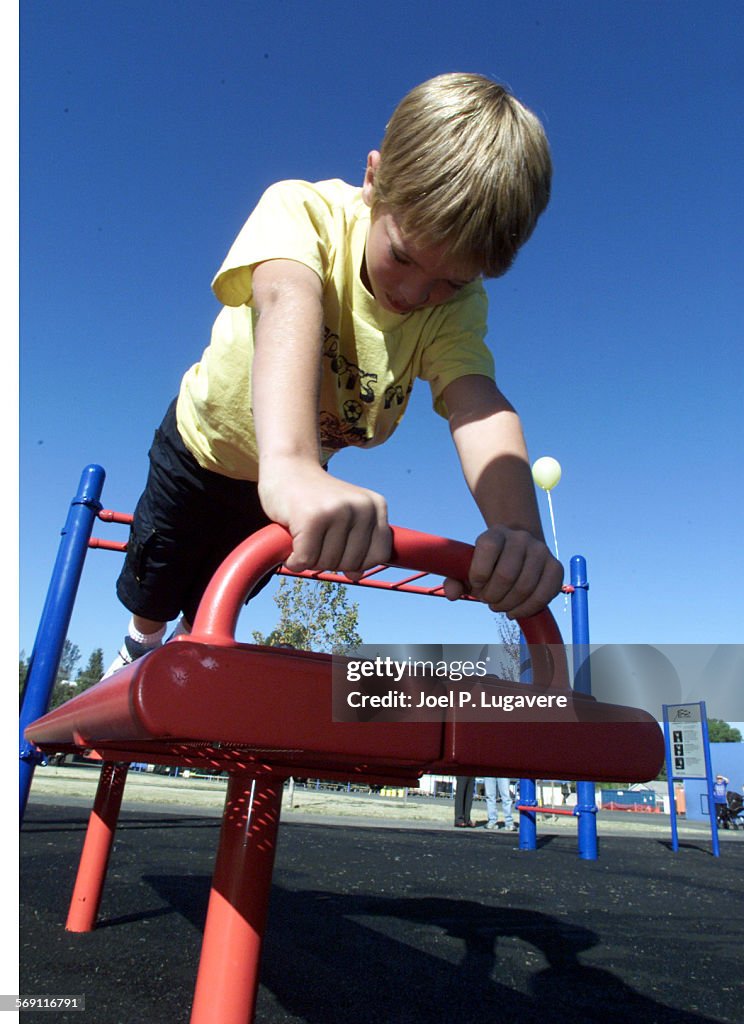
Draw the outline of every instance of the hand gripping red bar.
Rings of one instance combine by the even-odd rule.
[[[284,562],[292,553],[292,537],[284,527],[273,524],[254,534],[236,548],[216,573],[205,593],[198,610],[190,639],[200,642],[229,645],[233,644],[239,615],[245,601],[260,580]],[[474,549],[472,545],[399,527],[391,527],[393,538],[392,554],[388,565],[457,579],[467,584]],[[564,689],[570,686],[562,637],[551,612],[547,609],[537,615],[518,621],[530,650],[534,683]]]

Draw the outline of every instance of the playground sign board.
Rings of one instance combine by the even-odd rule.
[[[671,735],[671,752],[673,773],[676,778],[687,779],[706,779],[705,760],[705,749],[701,708],[699,703],[668,706],[669,724]]]
[[[702,779],[707,783],[713,855],[720,855],[713,791],[713,780],[705,701],[695,703],[663,705],[663,715],[667,774],[670,804],[670,820],[672,836],[672,848],[676,853],[679,849],[674,791],[674,780],[679,779]]]

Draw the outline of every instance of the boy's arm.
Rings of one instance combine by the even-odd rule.
[[[445,388],[443,395],[448,411],[450,427],[466,480],[489,529],[477,539],[469,577],[470,592],[496,611],[507,613],[510,618],[527,617],[541,611],[560,590],[563,578],[563,568],[545,545],[526,448],[518,415],[490,378],[478,375],[469,375],[455,380]],[[444,591],[452,600],[462,595],[463,589],[456,581],[447,580]]]
[[[315,272],[292,260],[270,260],[255,267],[253,274],[253,305],[256,313],[252,400],[259,457],[259,496],[267,517],[285,526],[293,536],[293,553],[286,565],[296,571],[315,568],[356,573],[390,558],[390,540],[386,504],[381,495],[331,477],[321,466],[318,415],[322,335],[322,284]]]

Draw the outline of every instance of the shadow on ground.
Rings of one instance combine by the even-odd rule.
[[[518,851],[516,836],[288,823],[281,828],[257,1016],[258,1024],[505,1024],[580,1024],[599,1020],[606,1024],[702,1024],[742,1020],[737,985],[742,928],[732,906],[739,898],[744,845],[728,844],[720,859],[710,857],[709,844],[687,844],[675,855],[658,839],[605,839],[599,861],[585,862],[576,857],[575,838],[557,837],[532,854]],[[87,1018],[97,1024],[178,1024],[188,1019],[219,824],[215,820],[176,814],[161,821],[144,813],[124,814],[111,862],[99,928],[84,936],[65,932],[64,921],[85,824],[78,809],[31,805],[22,835],[21,970],[23,993],[86,994]],[[21,1020],[51,1024],[52,1013],[25,1013]]]

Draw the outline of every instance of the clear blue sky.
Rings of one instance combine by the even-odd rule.
[[[83,466],[96,461],[107,469],[104,505],[131,511],[144,481],[149,441],[186,368],[200,357],[218,308],[209,281],[265,185],[286,177],[362,179],[367,151],[377,146],[395,102],[417,82],[446,70],[472,70],[500,79],[542,117],[551,141],[555,166],[554,197],[537,231],[506,278],[490,283],[490,337],[500,385],[522,414],[532,458],[552,454],[563,466],[563,480],[553,493],[561,557],[583,552],[589,562],[592,639],[604,643],[721,643],[742,641],[743,375],[742,330],[743,7],[737,2],[498,2],[354,5],[344,2],[94,2],[38,0],[21,6],[20,647],[29,654],[62,527]],[[445,423],[431,413],[427,386],[419,385],[405,423],[389,445],[375,451],[343,453],[334,463],[336,473],[385,493],[397,524],[472,541],[482,527],[453,455]],[[363,635],[372,642],[486,642],[494,639],[494,618],[485,609],[388,595],[361,599]],[[120,557],[92,551],[69,634],[86,658],[96,646],[112,658],[128,618],[113,592]],[[242,635],[273,625],[275,606],[265,597],[241,625]],[[570,623],[559,598],[553,609],[567,636]]]

